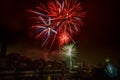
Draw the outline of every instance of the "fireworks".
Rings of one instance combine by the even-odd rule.
[[[66,45],[62,47],[62,59],[66,61],[71,71],[72,67],[74,61],[73,57],[74,57],[76,52],[76,48],[75,48],[74,44],[68,44],[70,45]]]
[[[62,32],[58,38],[59,38],[58,41],[59,39],[59,44],[60,46],[68,43],[69,41],[70,43],[70,39],[68,34],[64,32],[63,34]]]
[[[51,46],[54,43],[55,39],[58,39],[59,46],[61,46],[68,43],[72,41],[73,42],[75,43],[73,39],[72,40],[73,35],[78,33],[80,29],[80,26],[83,25],[83,21],[82,20],[85,16],[85,12],[84,12],[80,3],[76,0],[62,0],[61,2],[57,0],[53,0],[52,2],[52,0],[47,3],[47,6],[42,4],[43,3],[40,3],[40,6],[35,7],[39,10],[38,11],[30,10],[28,11],[33,13],[36,14],[36,17],[33,17],[33,20],[35,20],[35,25],[32,26],[32,30],[33,29],[39,30],[39,32],[36,36],[35,39],[41,39],[41,37],[43,41],[44,41],[42,45],[43,46],[47,45],[48,41],[50,41],[50,39],[52,39]]]
[[[78,32],[80,27],[83,23],[81,19],[84,17],[85,17],[85,12],[82,12],[82,7],[79,2],[76,1],[78,0],[71,1],[73,0],[66,0],[61,3],[57,0],[54,2],[56,3],[50,2],[48,4],[48,9],[50,10],[46,11],[49,13],[47,15],[52,17],[52,19],[56,24],[57,26],[58,24],[58,31],[59,33],[65,31],[72,35],[73,34],[77,32]]]
[[[74,44],[68,44],[70,45],[66,45],[62,47],[62,54],[66,55],[67,56],[72,56],[72,54],[76,52],[76,48],[75,48]]]
[[[105,69],[105,73],[107,77],[113,78],[117,76],[117,70],[113,65],[109,63],[110,64],[107,64]]]
[[[40,39],[41,37],[43,40],[43,44],[42,45],[43,47],[46,43],[47,45],[47,43],[52,35],[51,36],[52,33],[57,34],[56,30],[54,30],[51,26],[51,18],[49,16],[48,21],[47,23],[42,17],[38,17],[40,18],[35,19],[40,21],[38,22],[43,24],[38,24],[31,27],[34,28],[38,30],[39,30],[39,32],[35,38],[35,39],[39,38]],[[40,19],[42,20],[39,20]],[[44,38],[44,37],[45,37],[46,38]],[[42,37],[43,37],[43,38],[42,38]]]

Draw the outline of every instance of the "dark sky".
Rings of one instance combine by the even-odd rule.
[[[120,42],[119,35],[120,31],[119,24],[119,5],[117,0],[79,0],[81,1],[84,8],[84,9],[87,13],[85,20],[85,24],[81,29],[81,33],[77,36],[76,41],[78,49],[79,54],[80,54],[81,61],[89,61],[92,63],[96,62],[94,61],[101,62],[103,61],[103,58],[109,57],[113,60],[117,60],[117,58],[120,58]],[[43,53],[45,51],[40,50],[39,45],[34,45],[38,43],[36,43],[31,36],[31,32],[30,32],[29,28],[31,24],[28,18],[31,15],[25,10],[28,9],[35,9],[35,5],[36,6],[42,1],[38,0],[1,0],[0,5],[0,41],[1,39],[2,41],[3,37],[7,37],[8,45],[8,49],[7,53],[12,52],[20,52],[21,54],[29,56],[30,55],[35,58],[37,57],[38,58],[39,53]],[[97,59],[97,60],[94,59],[98,58]]]

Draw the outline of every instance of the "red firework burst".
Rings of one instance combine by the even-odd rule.
[[[72,38],[72,36],[78,32],[79,32],[81,24],[82,25],[83,25],[83,21],[82,20],[85,16],[86,12],[84,12],[80,2],[79,2],[76,0],[64,0],[60,1],[56,0],[49,0],[51,1],[47,3],[47,6],[46,6],[41,3],[40,2],[40,6],[35,7],[40,11],[34,11],[30,10],[30,12],[31,12],[38,15],[36,23],[40,22],[40,24],[37,24],[37,26],[40,26],[40,28],[44,28],[44,30],[43,31],[47,30],[48,37],[50,37],[50,32],[58,33],[59,34],[55,34],[54,38],[53,36],[52,45],[56,37],[58,37],[59,45],[62,45],[67,43],[71,41],[75,42],[74,41]],[[41,22],[42,24],[44,23],[46,27],[46,24],[47,22],[50,23],[49,28],[45,28],[43,26],[41,27]],[[43,16],[51,18],[49,19],[51,20],[47,20],[43,18],[40,17]],[[47,39],[43,45],[47,42],[48,38]],[[40,38],[43,35],[39,35]],[[34,26],[36,27],[36,25]],[[41,32],[40,34],[42,34]]]
[[[49,11],[48,12],[48,16],[52,17],[52,19],[56,24],[57,26],[58,24],[58,32],[66,31],[67,32],[72,35],[73,34],[79,31],[81,25],[83,25],[82,18],[84,18],[86,13],[87,12],[83,12],[82,9],[82,7],[80,3],[78,2],[76,1],[78,0],[63,0],[61,4],[58,0],[55,1],[54,3],[53,1],[48,3],[48,7]]]
[[[59,46],[61,46],[68,43],[69,41],[70,43],[70,39],[68,33],[64,32],[60,34],[58,38],[59,42]]]

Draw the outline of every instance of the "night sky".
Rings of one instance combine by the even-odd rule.
[[[110,61],[116,62],[118,58],[119,60],[120,58],[120,43],[119,35],[120,31],[119,20],[119,5],[117,0],[79,0],[81,1],[84,8],[84,9],[87,13],[86,17],[84,21],[85,24],[82,28],[81,26],[81,31],[75,39],[77,44],[76,45],[78,50],[78,54],[80,54],[80,59],[81,61],[85,61],[91,63],[96,63],[103,62],[106,57],[108,57],[112,60]],[[45,55],[49,53],[45,50],[47,49],[40,49],[40,45],[39,41],[35,41],[33,38],[34,35],[32,33],[30,29],[30,27],[32,23],[29,19],[29,18],[31,15],[28,11],[27,13],[27,9],[31,9],[34,10],[37,5],[43,1],[37,0],[1,0],[0,5],[0,41],[1,43],[4,37],[7,38],[7,53],[15,52],[17,53],[21,53],[21,55],[24,55],[33,58],[33,59],[40,58],[40,56],[42,56],[46,57]],[[53,52],[52,50],[53,54],[55,51],[57,54],[57,50],[55,47]]]

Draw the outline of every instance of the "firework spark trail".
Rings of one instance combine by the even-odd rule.
[[[63,60],[67,62],[67,66],[68,65],[70,70],[72,70],[72,68],[73,66],[76,53],[76,49],[74,44],[66,44],[68,45],[64,45],[61,50],[61,54],[62,58],[61,56],[62,60]]]

